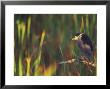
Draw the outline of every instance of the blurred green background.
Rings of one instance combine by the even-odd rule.
[[[94,49],[94,54],[95,54],[92,61],[95,63],[98,61],[96,61],[97,45],[97,15],[95,14],[15,14],[14,17],[14,65],[14,75],[17,76],[96,76],[96,67],[91,69],[91,70],[84,65],[83,63],[77,62],[73,62],[69,63],[59,64],[60,62],[67,61],[73,59],[77,59],[77,57],[81,56],[80,53],[80,51],[77,46],[72,40],[72,38],[76,33],[81,32],[85,32],[91,39],[93,43]]]

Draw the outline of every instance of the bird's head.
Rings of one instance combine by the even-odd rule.
[[[72,39],[72,40],[76,41],[80,40],[82,36],[84,33],[77,33]]]

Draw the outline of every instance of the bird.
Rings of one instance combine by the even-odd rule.
[[[76,33],[74,37],[71,39],[73,40],[77,43],[76,44],[80,50],[84,57],[85,57],[90,60],[91,60],[91,59],[93,55],[93,44],[89,36],[85,33]]]

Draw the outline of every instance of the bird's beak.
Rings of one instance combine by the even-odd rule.
[[[76,35],[73,39],[72,37],[72,40],[78,40],[78,37]]]

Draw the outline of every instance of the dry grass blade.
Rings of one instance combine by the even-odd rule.
[[[96,64],[90,61],[88,61],[90,60],[85,57],[80,57],[81,62],[82,62],[86,65],[93,67],[96,67]]]
[[[96,63],[94,63],[91,61],[89,61],[89,59],[85,57],[82,57],[81,55],[80,59],[81,61],[90,72],[91,72],[91,74],[96,67]]]
[[[42,47],[45,35],[45,31],[43,31],[42,34],[40,43],[38,56],[37,57],[33,65],[35,67],[35,71],[36,69],[40,63],[41,59]],[[36,73],[35,74],[36,76]]]
[[[67,64],[65,63],[69,64],[72,63],[77,59],[70,59],[72,60],[64,61],[63,61],[58,64]]]
[[[27,70],[26,75],[29,76],[30,74],[30,66],[31,58],[29,57],[26,58],[27,66]]]

